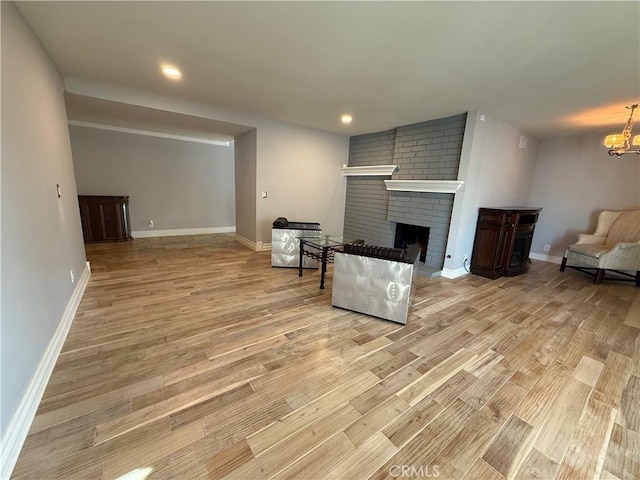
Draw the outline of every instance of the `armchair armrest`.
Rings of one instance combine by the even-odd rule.
[[[582,244],[605,244],[607,236],[602,236],[590,234],[578,234],[578,241],[575,243]]]
[[[616,245],[611,251],[613,251],[616,249],[624,250],[629,249],[640,249],[640,242],[621,242],[617,244]]]
[[[599,268],[604,268],[636,271],[640,270],[640,242],[622,242],[617,244],[610,250],[600,255],[598,262]]]

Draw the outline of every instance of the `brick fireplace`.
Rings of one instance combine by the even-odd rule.
[[[411,245],[419,245],[421,250],[420,257],[420,261],[424,263],[426,259],[427,250],[429,238],[429,234],[430,228],[402,223],[396,223],[395,229],[394,246],[396,248],[406,248]]]
[[[444,262],[447,239],[453,206],[454,193],[387,191],[384,181],[390,177],[360,177],[354,176],[347,179],[344,233],[345,238],[362,238],[368,243],[384,246],[395,246],[396,224],[404,224],[429,228],[425,265],[441,270]],[[399,127],[392,130],[351,137],[349,156],[349,167],[394,164],[398,165],[398,170],[391,178],[395,180],[456,180],[458,172],[466,119],[466,114]]]

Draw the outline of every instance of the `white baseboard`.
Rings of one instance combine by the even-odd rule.
[[[464,267],[459,267],[461,268],[453,269],[443,268],[441,274],[441,276],[445,278],[452,279],[460,277],[469,273]]]
[[[237,233],[235,234],[235,240],[254,251],[258,252],[261,251],[269,251],[273,248],[271,243],[255,242]]]
[[[234,226],[225,226],[223,227],[209,227],[199,228],[177,229],[157,230],[131,231],[133,238],[149,238],[156,237],[175,236],[222,233],[235,233],[236,227]]]
[[[256,243],[237,233],[236,233],[234,239],[243,245],[254,251],[257,251],[257,245]]]
[[[451,279],[459,277],[469,273],[464,267],[461,267],[456,269],[451,269],[443,268],[441,275],[442,277]],[[529,255],[532,259],[544,261],[557,264],[560,264],[562,260],[562,257],[559,257],[542,254],[534,253],[533,252]]]
[[[531,252],[528,256],[533,259],[538,260],[544,261],[557,264],[561,264],[562,260],[562,257],[552,256],[544,254],[540,254]]]
[[[0,442],[0,479],[9,479],[13,470],[32,423],[50,377],[72,323],[90,276],[90,266],[88,261],[69,300],[58,325],[19,404],[17,410],[11,419],[5,433]]]

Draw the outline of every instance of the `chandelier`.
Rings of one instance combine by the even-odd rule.
[[[611,157],[615,155],[619,158],[625,154],[631,153],[640,154],[640,135],[635,135],[632,140],[632,132],[633,124],[632,120],[634,111],[640,104],[636,104],[625,107],[631,111],[629,118],[621,134],[607,135],[604,141],[604,145],[609,148],[608,153]],[[635,150],[630,147],[637,147]]]

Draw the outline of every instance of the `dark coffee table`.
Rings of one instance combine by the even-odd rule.
[[[323,235],[319,237],[303,236],[298,237],[300,246],[299,271],[299,276],[303,276],[303,272],[302,265],[304,256],[312,258],[321,262],[321,276],[320,289],[324,289],[324,281],[327,264],[333,261],[335,249],[344,245],[343,237],[327,235]]]

